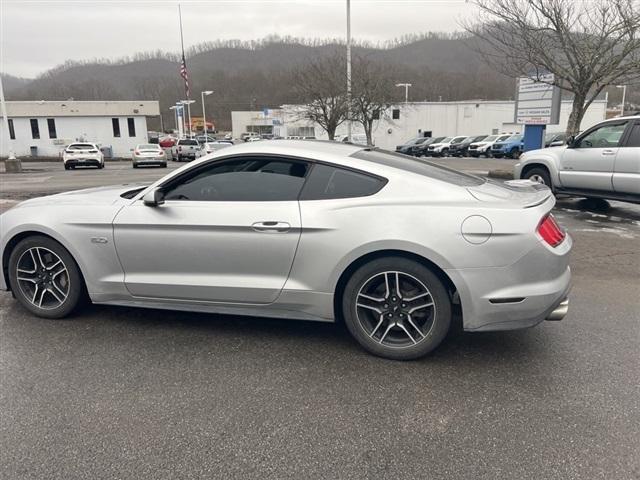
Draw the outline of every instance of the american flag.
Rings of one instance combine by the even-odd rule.
[[[185,91],[187,99],[190,98],[190,93],[189,80],[185,57],[183,53],[182,58],[182,60],[180,66],[179,72],[181,77],[183,78],[185,85]]]

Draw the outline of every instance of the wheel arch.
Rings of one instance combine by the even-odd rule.
[[[334,292],[334,318],[338,321],[342,319],[341,309],[344,290],[347,283],[356,270],[366,263],[379,258],[390,257],[400,257],[409,259],[417,262],[424,266],[434,273],[442,282],[446,289],[453,304],[457,302],[461,306],[458,294],[458,288],[443,268],[433,261],[419,254],[405,250],[397,249],[385,249],[369,252],[360,256],[351,262],[342,272],[338,279]]]
[[[5,284],[8,290],[12,290],[8,268],[11,254],[20,241],[31,236],[41,236],[46,237],[60,244],[64,248],[65,248],[76,264],[82,280],[83,285],[86,291],[86,280],[81,266],[73,252],[67,245],[58,238],[44,231],[32,229],[28,229],[16,233],[7,241],[2,252],[1,265],[1,272]]]

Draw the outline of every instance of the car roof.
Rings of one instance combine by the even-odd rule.
[[[615,117],[604,120],[603,123],[608,122],[613,122],[623,120],[640,119],[640,115],[639,114],[636,114],[632,115],[628,115],[621,117]]]
[[[315,159],[322,159],[328,156],[343,156],[347,157],[367,147],[364,146],[341,142],[322,140],[275,140],[268,142],[250,142],[234,145],[226,150],[226,154],[232,153],[255,154],[264,154],[273,153]]]

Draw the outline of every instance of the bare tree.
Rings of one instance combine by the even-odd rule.
[[[475,0],[480,12],[478,20],[467,23],[464,27],[472,36],[468,45],[482,55],[486,62],[503,73],[512,77],[527,76],[538,79],[543,72],[552,72],[555,77],[554,84],[573,93],[573,105],[567,127],[567,133],[572,135],[577,133],[587,108],[608,85],[640,81],[640,0],[592,0],[588,1],[562,0]]]
[[[326,131],[330,140],[334,139],[337,127],[347,119],[347,106],[345,85],[346,81],[346,60],[344,56],[335,52],[333,55],[311,61],[293,72],[294,89],[303,104],[296,112],[298,117],[315,122]]]
[[[364,129],[368,144],[372,144],[372,133],[374,123],[382,117],[392,102],[392,97],[395,92],[393,80],[390,75],[388,66],[374,62],[364,56],[356,56],[353,61],[352,84],[352,105],[351,109],[352,119],[360,123]]]

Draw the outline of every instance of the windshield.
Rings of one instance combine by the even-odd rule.
[[[475,186],[484,184],[485,180],[479,177],[467,174],[410,156],[378,149],[363,149],[351,155],[352,157],[371,162],[388,166],[409,172],[425,176],[459,186]]]
[[[481,135],[471,139],[472,142],[478,142],[484,140],[486,140],[488,137],[484,135]]]
[[[500,142],[506,140],[511,136],[509,135],[503,135],[498,138],[498,142],[499,140]]]
[[[494,135],[492,135],[487,137],[482,141],[486,142],[490,142],[495,141],[498,137]]]
[[[461,136],[453,139],[451,143],[459,143],[466,139],[468,137],[462,136]]]
[[[514,135],[510,137],[509,136],[508,140],[513,141],[518,141],[522,140],[522,135]]]
[[[438,143],[447,143],[451,142],[451,141],[453,137],[447,137],[445,138]]]
[[[194,140],[186,139],[184,140],[180,140],[179,143],[181,145],[198,145],[198,141]]]
[[[416,146],[417,144],[421,144],[428,140],[430,138],[428,137],[421,137],[415,142]]]

